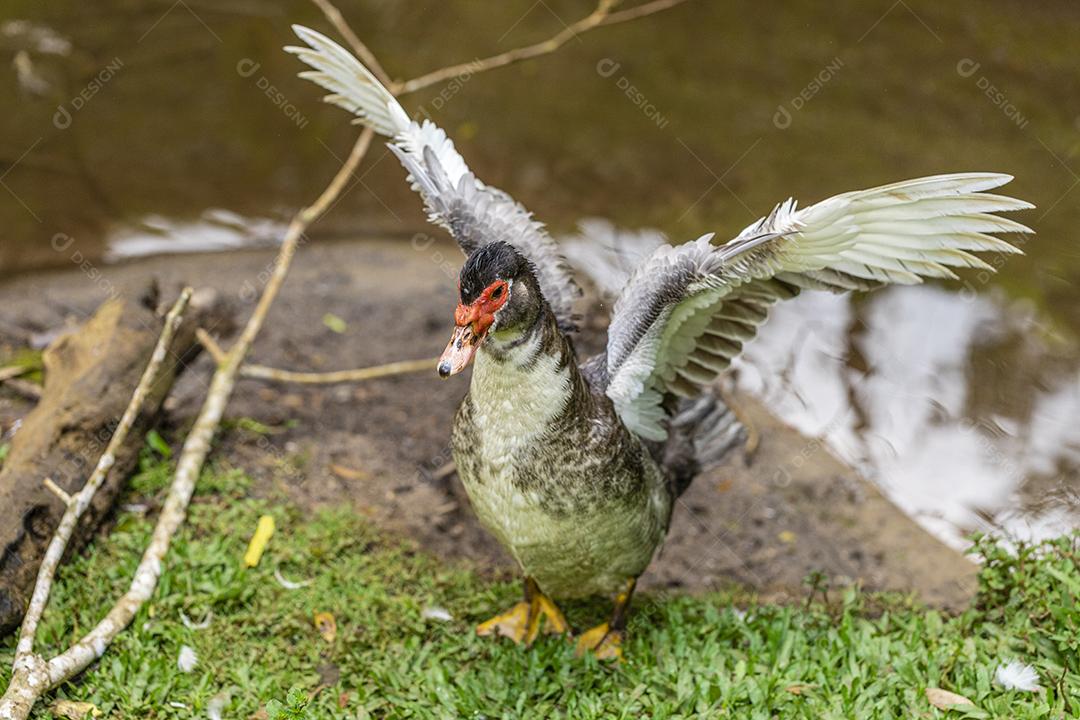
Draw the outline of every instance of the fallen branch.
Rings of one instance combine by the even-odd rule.
[[[0,634],[17,633],[34,590],[41,562],[67,507],[41,478],[48,477],[55,486],[74,496],[90,477],[123,415],[160,338],[166,314],[156,312],[158,300],[155,284],[150,283],[119,298],[107,300],[80,326],[55,338],[41,353],[44,381],[40,399],[21,419],[17,432],[13,432],[0,475],[0,630]],[[125,441],[113,452],[114,464],[68,541],[67,557],[88,541],[126,483],[129,472],[137,464],[145,432],[152,427],[175,380],[200,350],[193,333],[202,322],[228,326],[229,310],[217,292],[209,289],[193,293],[158,377]]]
[[[67,508],[54,534],[40,566],[34,590],[22,623],[13,668],[13,675],[8,690],[0,701],[0,718],[26,717],[39,696],[60,680],[53,680],[51,669],[33,650],[38,624],[47,603],[56,570],[78,522],[115,463],[116,453],[123,443],[159,375],[175,333],[192,293],[191,288],[185,288],[167,316],[162,332],[145,370],[118,425],[91,475],[81,490],[71,497],[46,477],[45,482],[62,500],[66,498]]]

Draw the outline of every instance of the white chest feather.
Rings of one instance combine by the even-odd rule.
[[[499,466],[510,461],[520,447],[534,442],[547,431],[549,425],[564,409],[569,399],[569,373],[566,367],[558,368],[559,358],[542,354],[526,367],[521,367],[525,360],[536,353],[536,340],[510,352],[510,357],[500,362],[481,350],[477,356],[473,373],[470,394],[473,405],[473,418],[485,458]]]
[[[518,488],[513,481],[516,463],[526,456],[525,450],[543,440],[543,436],[550,431],[550,423],[563,411],[570,397],[569,369],[559,367],[559,358],[540,355],[531,364],[525,361],[536,354],[536,344],[527,344],[512,351],[510,357],[500,361],[481,351],[475,361],[470,392],[473,427],[472,442],[479,461],[475,465],[477,477],[462,477],[481,522],[496,534],[516,557],[516,545],[547,541],[553,529],[547,526],[536,493]]]

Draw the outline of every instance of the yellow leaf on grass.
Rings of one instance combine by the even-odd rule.
[[[973,706],[974,704],[971,700],[961,695],[939,688],[926,688],[925,693],[928,700],[933,706],[943,710],[947,710],[957,706]]]
[[[817,687],[816,684],[810,683],[796,683],[785,688],[786,691],[794,695],[801,695],[814,688]]]
[[[88,717],[100,717],[103,712],[92,703],[66,700],[57,700],[48,707],[51,713],[59,717],[66,718],[70,720],[82,720]]]
[[[336,637],[337,631],[335,619],[332,613],[326,612],[316,612],[314,615],[314,625],[325,641],[329,642],[333,642]]]
[[[253,535],[243,559],[245,567],[254,567],[258,564],[265,549],[275,529],[275,525],[273,517],[269,515],[262,515],[259,520],[254,535]]]

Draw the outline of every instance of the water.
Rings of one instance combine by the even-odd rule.
[[[1075,239],[1080,217],[1080,75],[1075,69],[1080,7],[1073,2],[950,4],[915,2],[786,3],[782,11],[764,12],[760,3],[693,1],[663,15],[582,35],[553,56],[434,87],[404,100],[409,112],[426,113],[449,130],[479,176],[512,192],[560,233],[584,216],[607,216],[623,227],[657,226],[676,239],[734,232],[790,194],[806,203],[846,190],[950,170],[997,170],[1017,176],[1005,191],[1040,206],[1018,218],[1039,232],[991,278],[968,273],[963,283],[897,289],[859,300],[808,295],[779,309],[740,366],[740,385],[766,398],[774,410],[876,480],[897,503],[950,543],[972,528],[992,527],[1038,536],[1077,524],[1077,339],[1080,334],[1080,258]],[[90,260],[101,265],[148,253],[220,249],[276,242],[289,215],[322,188],[344,157],[356,132],[340,111],[319,104],[319,90],[295,78],[300,64],[280,51],[294,21],[328,29],[309,2],[105,2],[46,6],[28,0],[5,2],[0,36],[0,277]],[[354,0],[339,6],[395,77],[404,77],[547,38],[584,13],[585,0],[515,0],[502,3]],[[396,163],[379,147],[314,237],[429,231]]]
[[[777,414],[812,438],[820,438],[837,455],[878,483],[893,501],[939,537],[959,548],[970,531],[997,532],[1024,539],[1052,537],[1080,524],[1077,470],[1080,465],[1080,377],[1073,350],[1054,337],[1031,338],[1033,315],[1031,305],[980,296],[967,297],[933,286],[889,288],[855,304],[850,298],[817,293],[807,294],[778,308],[738,364],[740,387],[763,398]]]

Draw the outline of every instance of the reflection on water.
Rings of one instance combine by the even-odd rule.
[[[1075,365],[1062,368],[1048,347],[1009,349],[1018,336],[1026,346],[1034,343],[1031,313],[984,296],[959,295],[936,286],[887,288],[855,304],[850,297],[811,292],[779,306],[737,365],[740,387],[764,398],[776,413],[806,434],[823,439],[834,453],[877,482],[893,501],[948,543],[962,547],[964,534],[976,529],[1001,531],[1018,538],[1044,538],[1080,524],[1080,508],[1074,487],[1080,461],[1080,386]],[[988,372],[984,357],[996,358]],[[1014,364],[1019,353],[1025,366]]]
[[[117,227],[109,232],[106,239],[105,260],[111,262],[146,256],[179,253],[214,252],[280,244],[287,224],[277,220],[245,217],[227,210],[216,208],[208,210],[196,221],[184,222],[158,216],[149,216],[136,225]]]

